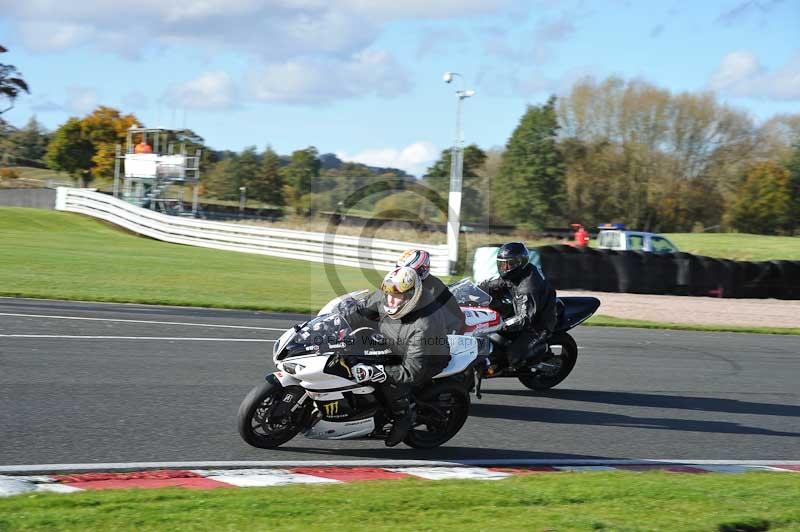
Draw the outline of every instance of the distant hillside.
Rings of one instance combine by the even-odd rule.
[[[333,153],[320,154],[321,170],[338,169],[345,163]],[[409,177],[409,174],[402,170],[397,168],[387,167],[378,167],[366,165],[359,163],[352,163],[365,167],[375,174],[380,174],[391,173],[401,177]]]
[[[320,162],[322,171],[329,170],[339,170],[346,162],[341,160],[333,153],[326,153],[318,156]],[[351,164],[366,168],[372,173],[376,175],[391,174],[401,177],[411,177],[411,175],[401,169],[390,167],[380,167],[365,165],[360,163],[352,162]],[[229,150],[211,150],[212,154],[212,160],[217,161],[237,156],[237,152]],[[279,155],[281,166],[285,166],[289,164],[291,159],[290,155]]]

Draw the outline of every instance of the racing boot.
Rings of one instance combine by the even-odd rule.
[[[414,425],[416,418],[416,405],[410,404],[406,401],[406,407],[401,410],[393,411],[394,424],[385,441],[386,447],[394,447],[404,440],[409,431]]]
[[[547,340],[549,336],[549,332],[545,331],[535,335],[528,344],[527,352],[522,356],[513,356],[510,352],[509,357],[509,370],[516,371],[525,366],[535,364],[546,358],[549,350]]]

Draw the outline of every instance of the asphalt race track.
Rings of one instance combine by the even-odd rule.
[[[788,336],[705,333],[586,327],[574,332],[581,350],[576,370],[559,388],[543,394],[532,393],[510,378],[486,382],[482,401],[474,399],[470,419],[456,438],[438,450],[423,453],[402,446],[389,450],[380,442],[346,442],[312,441],[299,436],[278,450],[265,451],[248,447],[236,433],[236,412],[242,397],[272,369],[270,341],[302,317],[255,312],[0,298],[0,465],[148,461],[377,459],[504,459],[508,458],[798,460],[800,451],[800,338]]]

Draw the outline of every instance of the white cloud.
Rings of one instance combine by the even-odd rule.
[[[71,113],[79,115],[87,114],[96,108],[98,104],[98,94],[96,90],[90,87],[72,86],[67,88],[68,98],[64,107]]]
[[[0,11],[28,48],[35,50],[54,50],[89,44],[106,51],[110,43],[114,51],[130,57],[144,43],[154,45],[189,44],[215,50],[223,48],[245,51],[269,60],[285,60],[302,55],[319,53],[351,55],[370,46],[380,34],[385,24],[396,20],[457,18],[476,14],[500,12],[509,0],[405,0],[401,2],[394,0],[205,0],[201,2],[165,2],[161,0],[137,0],[134,8],[121,11],[116,0],[82,0],[78,2],[65,2],[61,0],[0,0]]]
[[[410,85],[409,78],[391,54],[373,49],[373,45],[388,23],[408,19],[437,20],[500,12],[510,0],[364,0],[205,0],[198,2],[151,0],[138,0],[131,9],[121,10],[117,0],[82,0],[76,3],[57,0],[0,0],[0,8],[5,24],[24,46],[34,51],[51,52],[77,47],[90,47],[131,59],[144,57],[155,49],[160,51],[167,47],[186,47],[213,55],[231,51],[243,55],[249,62],[245,82],[249,88],[241,91],[263,101],[289,103],[313,104],[366,95],[389,97],[408,91]],[[233,81],[221,75],[208,73],[195,80],[172,87],[167,95],[169,100],[184,100],[194,107],[227,109],[235,92]]]
[[[336,154],[341,160],[362,163],[370,166],[399,168],[413,175],[418,176],[422,175],[429,165],[439,157],[440,151],[435,145],[427,141],[417,141],[401,149],[387,148],[367,149],[354,154],[349,154],[345,152],[337,152]]]
[[[375,94],[382,97],[392,97],[407,91],[411,86],[406,72],[394,59],[392,55],[384,51],[367,50],[358,53],[346,60],[322,60],[311,58],[301,58],[280,63],[272,63],[250,72],[246,83],[252,96],[259,101],[298,104],[321,103],[368,94]]]
[[[19,25],[20,37],[27,47],[33,50],[46,52],[60,50],[85,43],[94,35],[94,30],[91,26],[87,26],[74,23],[66,23],[50,20],[24,20]]]
[[[796,51],[786,64],[771,72],[762,66],[755,54],[749,51],[743,50],[729,53],[722,59],[720,64],[712,74],[707,84],[707,88],[724,92],[732,96],[756,98],[774,100],[800,100],[800,50]]]
[[[760,75],[762,71],[761,67],[756,56],[750,51],[743,50],[732,52],[724,56],[720,64],[712,75],[707,85],[710,90],[722,90],[730,88],[733,85]]]
[[[184,107],[196,109],[215,110],[229,109],[235,105],[236,89],[233,80],[225,71],[211,71],[203,74],[199,77],[171,87],[166,94],[166,102],[175,107]]]

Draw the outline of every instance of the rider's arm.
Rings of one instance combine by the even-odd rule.
[[[414,384],[422,381],[425,377],[424,358],[423,343],[420,339],[419,331],[415,331],[408,339],[409,343],[406,353],[402,363],[398,365],[391,365],[385,366],[384,370],[390,381],[397,384]]]
[[[450,350],[443,323],[436,318],[424,318],[416,321],[414,330],[402,340],[406,345],[405,355],[402,364],[385,366],[385,371],[391,382],[407,384],[419,384],[431,378],[448,364],[450,356]]]
[[[502,280],[499,278],[492,278],[494,279],[484,280],[478,285],[480,289],[490,294],[491,295],[500,289],[502,285]]]
[[[374,327],[379,318],[379,314],[378,309],[382,299],[379,291],[375,291],[365,299],[354,300],[352,299],[341,302],[337,308],[338,313],[342,315],[353,329],[357,329],[361,327]]]

